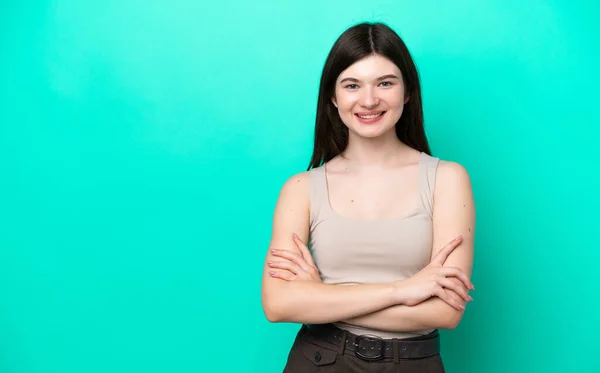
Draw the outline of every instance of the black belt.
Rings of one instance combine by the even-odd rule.
[[[421,337],[408,338],[404,339],[383,339],[379,337],[370,335],[357,335],[344,330],[330,324],[321,324],[317,325],[306,325],[309,334],[318,339],[336,346],[340,347],[344,344],[344,350],[349,351],[364,360],[377,360],[385,358],[413,359],[418,358],[423,358],[436,355],[440,353],[440,341],[439,332],[436,330],[429,334]]]

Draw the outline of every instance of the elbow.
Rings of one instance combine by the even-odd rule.
[[[267,320],[272,323],[278,323],[283,321],[283,317],[281,316],[281,312],[278,311],[275,307],[271,306],[267,306],[263,305],[263,312]]]
[[[453,330],[457,328],[460,322],[460,319],[458,318],[451,318],[442,324],[441,327],[443,329],[449,330]]]
[[[272,300],[268,298],[263,298],[262,304],[263,312],[267,320],[272,323],[276,323],[285,322],[289,320],[285,317],[286,313],[281,300],[277,301]]]
[[[298,309],[300,305],[298,299],[294,296],[295,292],[291,291],[289,287],[274,287],[270,288],[266,287],[263,289],[261,299],[263,312],[267,320],[272,323],[291,322],[298,322],[299,311]]]
[[[453,330],[457,328],[461,320],[462,320],[463,312],[455,309],[450,309],[442,313],[442,317],[440,317],[440,322],[438,326],[439,329]]]
[[[261,295],[262,310],[267,320],[272,323],[276,323],[287,322],[289,317],[289,309],[294,307],[290,303],[290,299],[287,295],[287,290],[286,286],[281,288],[270,286],[264,283]]]

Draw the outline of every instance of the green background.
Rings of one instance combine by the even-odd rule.
[[[42,0],[2,2],[0,15],[0,373],[191,372],[281,372],[298,325],[267,323],[260,306],[260,276],[269,238],[272,211],[280,188],[287,177],[306,168],[310,154],[319,75],[329,48],[344,29],[359,21],[386,21],[406,40],[422,75],[426,127],[434,155],[463,164],[471,174],[478,211],[473,301],[456,331],[443,331],[443,355],[448,372],[598,372],[598,251],[596,230],[600,205],[598,196],[599,86],[600,5],[593,1],[341,1],[241,1]]]

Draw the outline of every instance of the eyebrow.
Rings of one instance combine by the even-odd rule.
[[[398,76],[397,76],[393,74],[386,74],[376,79],[376,81],[380,81],[388,79],[395,79],[399,80]],[[355,78],[349,77],[343,79],[339,82],[342,83],[347,81],[352,82],[359,82],[359,80]]]

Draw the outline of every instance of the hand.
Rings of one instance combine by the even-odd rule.
[[[270,271],[269,274],[273,277],[289,281],[300,280],[322,282],[318,270],[315,265],[310,252],[304,242],[294,233],[293,238],[294,242],[301,253],[301,254],[285,250],[272,250],[272,255],[286,259],[286,261],[275,261],[269,260],[268,263],[269,267],[286,270],[287,271]]]
[[[460,268],[452,267],[442,267],[451,252],[460,244],[463,238],[459,236],[443,247],[427,266],[410,278],[406,280],[396,282],[399,292],[401,298],[400,303],[408,306],[414,306],[434,296],[438,297],[453,307],[460,310],[465,310],[463,303],[473,300],[468,294],[468,290],[475,290],[467,275]],[[446,289],[451,290],[455,293],[446,290]]]

